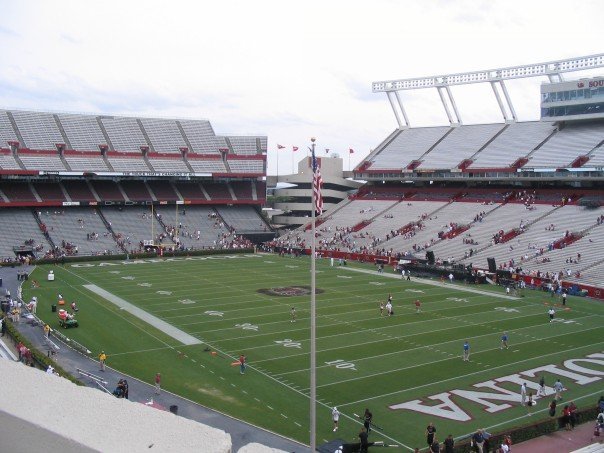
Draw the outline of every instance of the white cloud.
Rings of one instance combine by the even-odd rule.
[[[385,95],[371,93],[371,81],[449,73],[523,64],[601,52],[599,31],[604,4],[596,0],[586,0],[575,6],[563,1],[493,1],[397,0],[284,2],[279,0],[211,2],[183,1],[57,1],[2,2],[4,25],[0,30],[0,57],[3,62],[3,75],[0,79],[0,106],[43,109],[208,118],[218,133],[257,133],[269,135],[270,158],[269,173],[276,172],[276,143],[306,147],[311,136],[317,136],[319,149],[329,148],[344,153],[354,147],[353,166],[397,126]],[[488,86],[456,87],[453,91],[464,120],[469,123],[500,121],[501,115]],[[413,125],[445,124],[446,118],[435,91],[403,92],[404,103]],[[538,79],[508,84],[520,119],[538,118]],[[280,171],[291,170],[291,154],[280,159]]]

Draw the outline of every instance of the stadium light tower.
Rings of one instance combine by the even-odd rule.
[[[499,106],[506,122],[515,122],[517,118],[511,99],[505,85],[504,80],[534,77],[548,77],[550,82],[558,82],[563,81],[562,73],[575,72],[604,67],[604,54],[592,55],[527,65],[443,75],[373,82],[372,89],[373,93],[385,92],[389,100],[400,129],[411,125],[410,124],[398,91],[432,88],[437,89],[444,108],[451,125],[462,124],[450,87],[456,85],[461,85],[481,83],[490,83]],[[503,94],[503,100],[500,94],[499,89]]]

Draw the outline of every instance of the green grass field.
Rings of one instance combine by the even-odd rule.
[[[531,418],[518,403],[519,384],[512,378],[500,383],[489,381],[547,365],[563,366],[568,359],[581,359],[604,350],[604,303],[570,296],[567,310],[558,310],[556,323],[549,323],[545,303],[560,303],[543,292],[527,291],[525,297],[512,300],[501,298],[504,294],[500,288],[457,285],[429,285],[393,278],[391,268],[378,275],[371,266],[350,263],[345,267],[331,267],[325,259],[317,262],[317,343],[317,442],[336,438],[353,439],[360,429],[355,416],[370,407],[376,424],[384,429],[371,434],[371,440],[384,440],[410,447],[425,447],[424,430],[429,421],[434,421],[440,441],[449,433],[459,437],[483,426],[495,432],[544,418],[551,397],[539,400]],[[310,264],[308,258],[283,258],[271,255],[243,255],[235,257],[216,256],[212,259],[147,260],[128,264],[117,261],[69,264],[62,268],[53,265],[57,281],[46,282],[49,267],[38,267],[32,277],[42,284],[34,290],[28,282],[24,287],[24,297],[39,296],[38,315],[58,330],[58,320],[50,308],[61,292],[69,303],[77,300],[79,328],[62,332],[89,348],[95,357],[102,348],[108,355],[107,365],[151,383],[156,372],[162,372],[162,387],[199,403],[305,443],[309,443],[309,295],[270,295],[258,290],[310,285]],[[567,375],[545,372],[546,383],[551,386],[558,376],[568,388],[563,401],[574,399],[580,408],[593,405],[603,388],[604,360],[590,359],[573,363],[595,371],[581,383]],[[204,343],[186,346],[180,341],[83,286],[93,284],[200,340]],[[457,407],[457,420],[391,406],[419,399],[425,407],[452,408],[441,401],[444,393]],[[486,401],[468,399],[468,390],[501,394],[507,390],[507,398]],[[380,317],[378,303],[393,294],[395,315]],[[248,369],[243,377],[231,363],[242,353],[248,357]],[[335,405],[342,412],[339,432],[332,433],[331,407]],[[462,344],[467,338],[471,345],[471,361],[461,360]],[[511,348],[500,350],[501,332],[509,332]],[[417,314],[412,302],[419,297],[423,311]],[[289,319],[292,305],[298,310],[295,324]],[[538,382],[526,374],[516,379]],[[209,345],[218,355],[204,351]],[[472,289],[484,290],[487,294],[473,293]],[[444,392],[462,391],[454,396]],[[472,385],[487,382],[478,389]]]

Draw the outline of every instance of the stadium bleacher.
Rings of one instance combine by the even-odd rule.
[[[504,125],[500,124],[483,124],[481,125],[472,125],[457,127],[455,128],[422,158],[419,168],[455,168],[464,160],[470,158],[490,141],[495,138],[497,134],[503,130]]]
[[[503,168],[508,167],[515,161],[526,156],[536,148],[541,143],[547,139],[551,134],[555,132],[555,128],[553,124],[548,122],[528,122],[524,123],[512,123],[481,151],[474,158],[470,168]]]

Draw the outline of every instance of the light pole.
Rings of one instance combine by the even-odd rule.
[[[310,331],[310,446],[312,452],[316,451],[316,296],[316,269],[315,265],[316,247],[316,233],[315,229],[316,207],[316,197],[314,185],[315,172],[314,163],[316,162],[315,157],[315,143],[316,139],[312,136],[311,141],[311,166],[311,212],[312,237],[311,246],[311,295],[310,318],[311,322]]]

